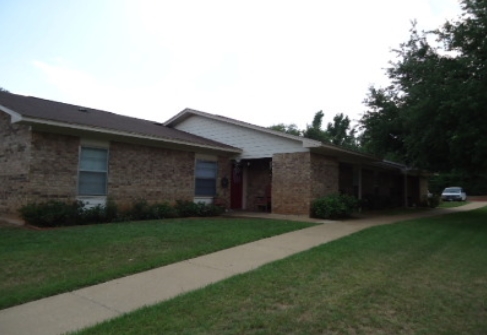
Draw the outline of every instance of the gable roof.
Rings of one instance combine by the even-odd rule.
[[[234,119],[219,115],[209,113],[189,108],[187,108],[182,111],[164,123],[167,127],[174,127],[178,124],[182,122],[192,116],[196,115],[230,124],[236,125],[242,127],[255,130],[280,137],[294,140],[306,143],[306,146],[318,146],[322,144],[320,141],[315,140],[289,134],[249,123]]]
[[[155,140],[169,143],[186,145],[236,153],[240,153],[240,149],[169,127],[157,122],[135,118],[100,110],[28,96],[19,95],[6,92],[0,92],[0,109],[12,116],[12,122],[53,126],[79,129],[117,135]]]
[[[249,123],[226,117],[214,114],[204,112],[188,108],[186,108],[163,124],[169,127],[175,127],[189,118],[193,116],[198,116],[245,128],[250,129],[272,135],[278,137],[294,140],[302,143],[303,147],[308,148],[310,151],[326,155],[343,157],[349,160],[362,160],[368,162],[379,162],[383,159],[372,155],[356,151],[342,146],[326,143],[320,141],[307,138],[300,136],[293,135]]]

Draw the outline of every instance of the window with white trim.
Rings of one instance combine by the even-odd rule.
[[[83,196],[107,196],[108,165],[108,149],[88,147],[81,147],[80,154],[78,184],[78,195]]]
[[[218,167],[216,161],[202,160],[196,159],[195,176],[195,196],[216,196],[217,177]]]

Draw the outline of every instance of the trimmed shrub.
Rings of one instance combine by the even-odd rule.
[[[174,207],[179,217],[187,217],[198,216],[199,209],[198,204],[195,203],[191,201],[179,200],[177,200],[175,205]]]
[[[427,207],[434,208],[438,207],[441,201],[441,197],[438,195],[431,195],[430,197],[426,196],[423,200],[421,205],[423,206],[421,207]]]
[[[20,208],[19,212],[21,216],[27,223],[41,227],[52,227],[74,225],[79,224],[83,222],[83,203],[78,201],[71,203],[67,203],[59,201],[51,200],[44,203],[30,203]]]
[[[196,203],[189,201],[177,201],[174,207],[167,203],[158,203],[150,205],[146,200],[138,200],[127,210],[120,210],[112,200],[108,199],[105,206],[99,205],[93,207],[87,208],[83,202],[79,201],[71,203],[67,203],[59,201],[50,201],[42,203],[30,203],[22,207],[19,211],[20,215],[27,223],[40,227],[54,227],[76,225],[92,224],[138,220],[154,220],[178,217],[207,217],[220,215],[224,212],[224,208],[210,204]]]
[[[153,219],[158,219],[173,218],[178,217],[178,213],[176,209],[169,204],[167,203],[157,203],[152,205],[151,204],[150,211]]]
[[[147,201],[142,199],[137,199],[139,200],[136,200],[128,211],[124,213],[124,217],[127,219],[132,220],[147,220],[152,219],[151,209]]]
[[[358,209],[359,201],[355,197],[347,195],[334,194],[314,200],[312,204],[311,212],[313,217],[325,219],[338,219],[350,217],[352,213]]]
[[[224,212],[224,208],[211,204],[207,204],[200,202],[196,203],[189,201],[178,200],[175,205],[175,209],[180,217],[203,217],[216,216],[220,215]]]
[[[80,215],[80,219],[76,222],[79,224],[85,224],[106,223],[110,221],[107,218],[107,210],[106,212],[107,207],[100,205],[99,205],[89,208],[83,207],[81,212]]]

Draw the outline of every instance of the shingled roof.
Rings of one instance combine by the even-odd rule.
[[[82,106],[52,101],[34,97],[20,95],[4,92],[0,92],[0,109],[12,115],[20,121],[28,123],[54,123],[59,126],[81,126],[91,128],[98,131],[114,132],[131,136],[141,136],[148,137],[174,143],[175,142],[190,145],[207,147],[232,152],[240,152],[240,149],[169,127],[165,126],[161,123],[135,118]]]

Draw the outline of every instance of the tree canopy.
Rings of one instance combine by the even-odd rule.
[[[357,147],[356,129],[351,127],[351,123],[349,118],[342,113],[336,114],[332,122],[329,122],[325,130],[322,129],[322,123],[324,115],[323,111],[318,111],[314,116],[311,124],[308,124],[304,130],[299,130],[295,124],[290,124],[288,125],[281,123],[269,127],[269,129],[280,131],[297,136],[301,136],[320,141],[324,143],[329,143],[337,145]]]
[[[297,136],[299,136],[301,135],[301,131],[298,129],[296,124],[288,124],[280,123],[269,127],[269,129],[270,129],[283,132],[286,133]]]
[[[371,87],[364,102],[368,108],[360,122],[364,132],[361,138],[363,147],[376,154],[395,157],[406,163],[438,172],[459,171],[467,171],[474,174],[487,170],[487,122],[485,118],[487,114],[487,0],[463,0],[461,4],[463,13],[458,19],[446,23],[437,30],[428,32],[418,32],[414,23],[409,40],[401,45],[395,52],[398,60],[392,63],[386,72],[392,84],[384,88]]]

